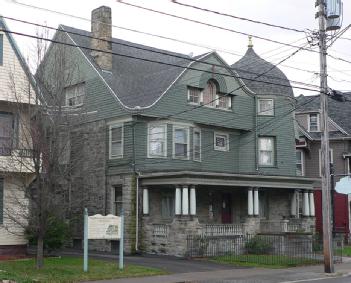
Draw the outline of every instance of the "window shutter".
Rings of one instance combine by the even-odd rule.
[[[0,65],[3,65],[3,36],[4,35],[0,34]]]
[[[4,192],[3,179],[0,179],[0,224],[3,224],[3,211],[4,207],[3,202],[3,196]]]

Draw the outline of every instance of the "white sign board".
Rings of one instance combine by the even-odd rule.
[[[109,214],[110,215],[105,216],[98,214],[91,216],[88,217],[88,239],[100,239],[115,240],[120,239],[121,235],[120,227],[121,223],[121,217]]]

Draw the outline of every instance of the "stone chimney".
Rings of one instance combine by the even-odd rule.
[[[92,11],[91,24],[91,34],[92,32],[91,47],[93,49],[97,49],[109,52],[113,51],[112,50],[112,42],[111,44],[112,36],[112,27],[111,8],[106,6],[102,6],[97,8]],[[92,50],[91,55],[102,70],[112,71],[112,54],[110,53],[101,52]]]

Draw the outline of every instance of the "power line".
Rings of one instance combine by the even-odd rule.
[[[306,33],[304,32],[306,31],[297,29],[269,23],[256,20],[254,20],[229,14],[221,12],[208,9],[193,5],[182,3],[175,0],[172,0],[173,3],[186,7],[187,7],[199,10],[206,12],[212,13],[217,15],[224,16],[232,18],[250,22],[258,24],[265,25],[270,27],[279,28],[284,30],[295,31],[293,32]]]
[[[111,27],[136,33],[148,36],[154,37],[179,43],[193,46],[207,49],[212,50],[216,50],[228,54],[240,57],[244,56],[243,54],[239,54],[232,51],[214,46],[207,45],[186,41],[174,38],[142,31],[135,29],[120,26],[111,24]],[[35,9],[68,17],[86,21],[91,22],[93,20],[86,18],[66,13],[41,7],[27,4],[12,0],[13,3],[19,5],[24,6],[28,8]],[[272,52],[283,47],[279,47],[263,53],[260,56],[264,54]],[[292,42],[291,44],[293,44],[305,38],[305,37],[298,40]],[[294,68],[294,67],[286,65],[281,65],[289,68]],[[300,69],[301,71],[312,72],[304,69]],[[98,23],[100,21],[93,21]]]
[[[255,38],[274,43],[281,45],[289,46],[290,47],[299,48],[299,47],[292,44],[287,43],[267,38],[257,35],[255,35],[239,31],[224,27],[212,24],[207,23],[197,20],[191,19],[186,17],[180,16],[165,12],[153,9],[122,1],[123,0],[118,0],[116,1],[122,4],[140,9],[159,14],[179,19],[207,26],[218,29],[223,30],[242,35],[247,36],[251,36]],[[319,53],[319,52],[310,48],[303,48],[304,51],[314,52],[315,53]]]
[[[188,66],[178,65],[178,64],[159,61],[128,55],[115,52],[111,52],[103,50],[79,45],[71,43],[63,42],[55,40],[32,35],[23,33],[11,31],[4,29],[0,29],[1,31],[18,35],[51,42],[54,43],[74,47],[76,47],[88,50],[109,53],[113,55],[124,57],[132,59],[138,60],[155,63],[169,66],[198,71],[214,74],[222,75],[225,76],[240,79],[246,79],[244,80],[259,82],[267,84],[280,86],[287,87],[292,87],[289,85],[275,83],[248,78],[221,73],[200,69],[195,68]],[[308,88],[298,87],[294,87],[299,89],[313,91],[318,92],[318,90]],[[195,62],[204,63],[201,61],[197,61]],[[223,68],[228,68],[224,66],[220,66]]]
[[[164,55],[192,62],[194,62],[197,60],[188,56],[177,54],[173,52],[169,52],[161,50],[156,50],[155,48],[151,49],[144,46],[132,44],[120,42],[116,42],[113,38],[112,40],[102,39],[88,35],[77,32],[64,30],[66,33],[76,35],[87,38],[92,39],[97,39],[101,41],[123,46],[158,54]],[[55,31],[61,31],[60,29],[45,25],[40,24],[11,17],[2,16],[3,18],[14,21],[20,22],[25,24],[34,25],[34,26],[44,28]],[[257,75],[257,73],[239,68],[227,67],[229,69],[236,71],[240,71],[244,73],[252,74]],[[302,82],[290,80],[290,82],[301,85],[314,87],[318,87],[317,85],[307,84]],[[216,64],[214,63],[202,62],[203,64],[223,68],[223,65]],[[280,79],[280,78],[270,75],[262,75],[268,78]],[[251,65],[250,63],[246,65]]]

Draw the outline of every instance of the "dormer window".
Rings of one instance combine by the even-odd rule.
[[[217,84],[214,80],[209,80],[206,85],[205,89],[202,89],[194,87],[188,87],[188,101],[190,104],[201,105],[201,104],[205,107],[222,109],[226,110],[231,109],[232,105],[232,99],[231,95],[227,94],[222,94],[219,92],[219,88]]]
[[[320,131],[319,124],[319,114],[315,113],[310,113],[312,114],[309,114],[308,126],[309,132],[318,132]]]

